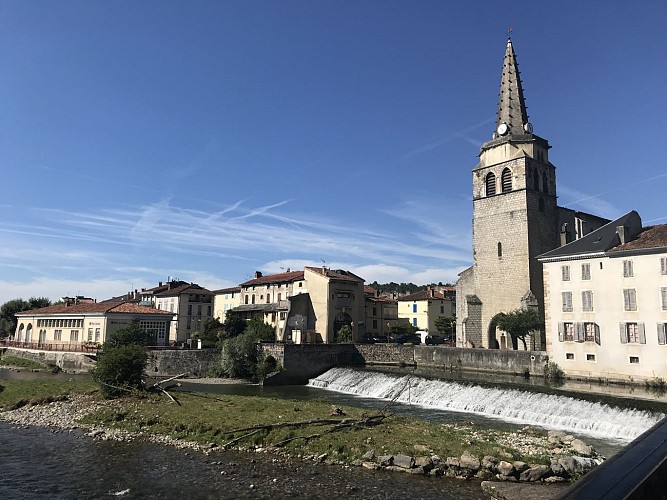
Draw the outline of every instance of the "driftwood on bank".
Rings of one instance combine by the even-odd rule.
[[[175,376],[156,382],[150,387],[147,389],[150,391],[159,391],[165,394],[172,401],[181,406],[181,403],[170,394],[162,385],[166,383],[185,376],[189,374],[186,372]]]
[[[301,439],[307,441],[316,438],[323,436],[322,435],[353,427],[373,426],[381,422],[387,416],[383,414],[379,414],[355,419],[350,418],[340,419],[319,419],[321,418],[291,422],[283,422],[268,424],[257,425],[233,430],[225,433],[231,435],[241,432],[247,432],[222,445],[223,449],[234,445],[246,438],[250,437],[263,431],[270,431],[277,428],[291,427],[296,428],[314,426],[331,425],[331,427],[319,433],[303,436],[297,436],[289,438],[274,444],[275,447],[281,447],[292,441]]]

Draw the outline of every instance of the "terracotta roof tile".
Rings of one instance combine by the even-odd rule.
[[[610,249],[610,252],[624,251],[646,249],[652,249],[667,248],[667,224],[657,225],[644,227],[635,239]]]
[[[290,272],[280,273],[263,276],[256,278],[252,279],[241,284],[241,287],[245,286],[262,285],[277,283],[285,283],[303,280],[304,276],[304,271],[292,271]]]
[[[333,270],[324,268],[316,267],[308,267],[307,265],[306,269],[321,275],[334,279],[345,281],[354,281],[352,282],[364,281],[362,278],[348,271],[342,270]]]
[[[185,284],[154,294],[154,295],[163,297],[170,296],[174,296],[179,295],[186,292],[207,295],[213,293],[208,290],[196,284],[185,283]]]
[[[431,291],[427,290],[423,290],[407,295],[398,298],[397,301],[416,301],[432,299],[441,300],[451,300],[450,298],[446,298],[443,293],[437,291],[433,291],[431,296]]]
[[[58,304],[28,311],[23,311],[16,314],[17,316],[28,315],[54,315],[63,314],[67,315],[86,314],[126,313],[137,314],[173,315],[173,313],[139,305],[131,302],[119,302],[111,300],[97,303],[92,303],[72,305]]]

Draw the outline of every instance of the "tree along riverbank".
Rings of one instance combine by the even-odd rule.
[[[390,406],[373,411],[351,408],[332,408],[328,402],[321,400],[298,401],[246,396],[221,396],[198,393],[177,393],[178,404],[163,395],[147,395],[107,401],[100,398],[93,384],[85,381],[2,381],[3,389],[0,393],[1,419],[23,425],[49,426],[64,429],[79,427],[96,439],[129,441],[139,439],[199,450],[210,455],[229,448],[267,453],[320,463],[357,465],[373,469],[379,468],[425,475],[517,481],[561,482],[576,479],[599,460],[595,452],[579,440],[561,433],[527,428],[517,433],[477,428],[473,425],[437,424],[392,415]]]

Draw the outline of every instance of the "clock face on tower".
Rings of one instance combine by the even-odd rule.
[[[497,133],[502,136],[507,134],[507,133],[509,129],[508,125],[504,122],[497,127]]]
[[[526,122],[528,123],[524,124],[524,131],[528,134],[532,134],[533,132],[533,127],[531,123],[530,122]]]

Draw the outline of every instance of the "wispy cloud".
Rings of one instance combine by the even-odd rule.
[[[496,118],[492,117],[455,132],[437,140],[424,145],[408,152],[403,159],[408,159],[421,154],[434,150],[456,139],[462,139],[477,147],[480,147],[480,142],[469,135],[472,132],[483,126],[494,122]]]
[[[611,219],[616,217],[623,211],[600,197],[607,193],[592,194],[588,194],[572,189],[565,185],[558,184],[559,202],[562,206],[579,208],[583,211]]]

